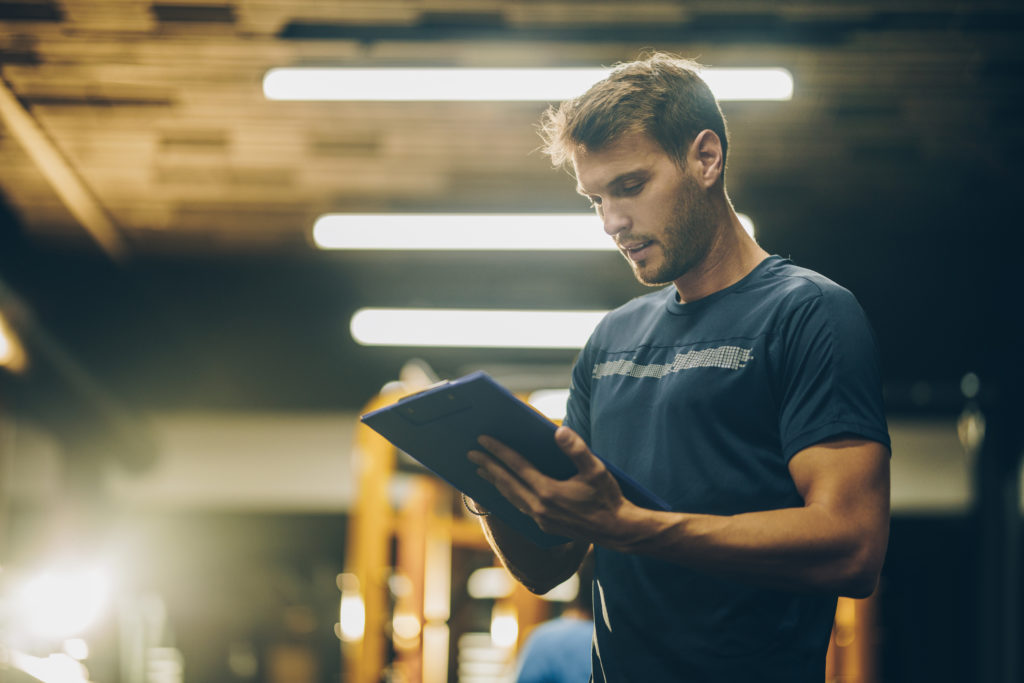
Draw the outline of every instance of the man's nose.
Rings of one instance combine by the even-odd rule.
[[[602,218],[604,231],[609,235],[614,237],[618,233],[629,227],[629,220],[625,213],[620,210],[618,206],[610,202],[606,202],[602,207]]]

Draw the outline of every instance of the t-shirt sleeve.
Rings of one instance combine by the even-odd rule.
[[[883,404],[877,347],[868,321],[856,299],[845,289],[834,287],[799,304],[784,323],[777,340],[781,347],[781,387],[779,425],[783,454],[786,460],[805,448],[839,435],[852,435],[890,445]]]
[[[570,381],[569,396],[566,408],[566,417],[563,423],[579,434],[586,444],[590,445],[590,399],[591,365],[588,360],[589,356],[590,343],[589,341],[575,362],[572,372]]]

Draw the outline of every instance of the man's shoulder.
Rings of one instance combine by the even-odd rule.
[[[773,285],[782,289],[806,290],[812,292],[821,292],[837,288],[842,289],[839,285],[829,278],[818,272],[805,267],[799,266],[787,259],[776,258],[765,270],[764,280]]]
[[[630,348],[639,337],[646,337],[651,330],[664,329],[666,321],[687,316],[706,325],[735,329],[735,322],[740,319],[752,324],[779,325],[807,304],[829,316],[854,314],[861,309],[851,292],[819,272],[796,265],[786,258],[771,256],[738,283],[691,304],[680,305],[677,300],[675,286],[670,284],[658,290],[635,297],[609,312],[596,327],[591,338],[592,344],[605,348]]]
[[[760,297],[767,297],[795,306],[814,299],[833,301],[855,301],[850,291],[823,274],[805,267],[797,266],[787,259],[777,259],[768,265],[763,274],[751,287],[750,291]]]

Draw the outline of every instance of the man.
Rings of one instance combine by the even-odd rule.
[[[589,199],[638,279],[649,285],[672,284],[610,312],[594,332],[574,367],[566,421],[554,438],[580,472],[564,482],[545,477],[509,448],[485,436],[469,456],[482,476],[545,531],[574,539],[551,549],[538,548],[490,516],[482,518],[490,542],[508,569],[531,590],[542,593],[572,574],[591,544],[595,550],[593,681],[644,681],[821,683],[837,594],[864,598],[874,590],[887,546],[889,511],[889,448],[874,341],[863,313],[851,294],[825,278],[763,251],[741,226],[724,189],[727,131],[720,109],[692,63],[659,54],[622,66],[583,95],[547,112],[542,131],[554,163],[571,163],[579,192]],[[625,499],[596,452],[673,506],[669,512],[642,509]]]

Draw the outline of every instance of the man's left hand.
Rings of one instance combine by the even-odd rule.
[[[555,431],[555,442],[574,464],[578,472],[567,480],[554,479],[542,473],[521,455],[504,444],[488,436],[481,436],[478,441],[482,449],[469,452],[468,459],[479,467],[477,474],[490,483],[519,510],[533,519],[544,532],[583,541],[614,544],[625,534],[626,520],[636,507],[624,497],[618,483],[601,460],[593,454],[582,439],[568,427],[562,426]]]

